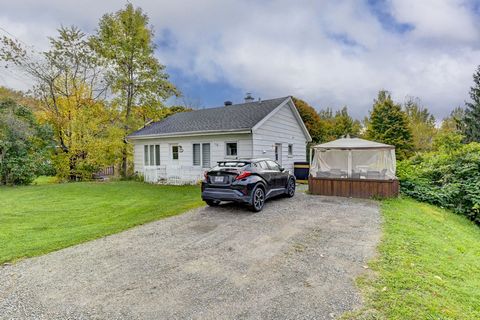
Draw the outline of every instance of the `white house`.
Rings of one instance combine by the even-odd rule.
[[[311,138],[290,96],[276,99],[257,101],[249,100],[240,104],[233,104],[226,102],[225,106],[175,114],[161,121],[153,123],[131,134],[128,139],[134,146],[134,171],[143,175],[148,182],[177,184],[194,183],[201,179],[206,170],[215,165],[217,161],[228,159],[251,158],[270,158],[277,161],[287,170],[293,171],[293,163],[297,161],[306,161],[306,145]]]

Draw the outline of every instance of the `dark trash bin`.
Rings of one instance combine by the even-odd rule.
[[[308,180],[309,171],[310,167],[309,162],[294,162],[294,174],[298,182],[307,182]]]

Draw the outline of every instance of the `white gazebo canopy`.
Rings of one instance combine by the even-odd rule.
[[[338,178],[361,179],[378,179],[382,180],[395,179],[396,169],[395,147],[391,145],[381,143],[357,138],[351,138],[347,137],[314,146],[312,148],[310,163],[310,175],[315,178]]]

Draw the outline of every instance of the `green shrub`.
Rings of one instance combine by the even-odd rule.
[[[48,160],[54,147],[51,128],[45,125],[40,125],[37,121],[32,111],[28,108],[17,104],[14,100],[0,100],[0,185],[19,185],[30,184],[39,174],[43,174],[47,167]]]
[[[421,154],[404,161],[399,162],[397,172],[400,180],[402,193],[406,194],[416,199],[446,208],[450,209],[459,214],[463,214],[480,225],[480,143],[471,143],[466,145],[461,145],[454,149],[442,148],[435,152]]]

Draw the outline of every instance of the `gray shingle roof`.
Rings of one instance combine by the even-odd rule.
[[[214,108],[211,108],[175,114],[164,119],[158,122],[153,123],[131,134],[130,137],[138,137],[148,135],[165,135],[186,132],[221,131],[241,130],[243,129],[247,130],[252,128],[289,97],[283,97],[274,99],[244,103]]]

